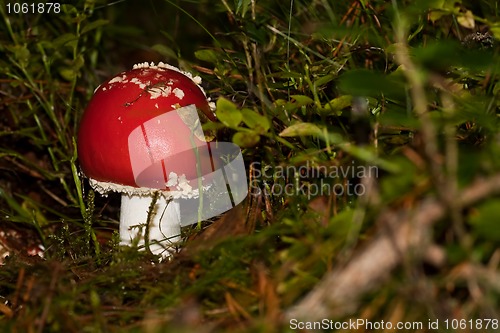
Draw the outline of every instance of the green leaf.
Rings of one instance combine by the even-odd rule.
[[[431,42],[426,44],[425,46],[415,48],[411,51],[415,57],[415,59],[422,63],[424,66],[434,68],[447,68],[449,65],[457,63],[457,56],[460,51],[460,43],[453,41],[440,40],[439,42]]]
[[[11,209],[15,210],[16,213],[24,219],[28,219],[31,217],[30,216],[29,212],[24,209],[16,200],[5,191],[1,188],[0,189],[0,198],[1,198],[6,201],[7,205]]]
[[[469,223],[473,226],[475,232],[486,239],[494,241],[500,241],[500,224],[498,221],[498,216],[500,216],[500,199],[493,199],[484,203],[478,207],[476,211],[474,211],[469,219]]]
[[[60,68],[58,71],[59,73],[65,80],[70,81],[71,81],[77,77],[78,72],[76,71],[72,68]]]
[[[500,23],[495,23],[491,25],[490,26],[489,28],[491,32],[497,40],[500,39]]]
[[[246,13],[247,12],[251,2],[250,0],[238,0],[236,6],[236,13],[240,15],[242,16],[240,17],[244,17]]]
[[[387,98],[406,100],[406,90],[405,83],[401,77],[387,75],[377,72],[363,69],[361,70],[355,70],[349,71],[342,75],[340,78],[339,86],[342,91],[348,94],[357,96],[378,97],[382,94]]]
[[[405,194],[411,192],[416,183],[420,182],[422,176],[417,175],[415,164],[403,157],[398,157],[392,160],[392,162],[399,167],[400,172],[396,172],[385,176],[380,181],[381,192],[385,200],[389,201],[398,199]]]
[[[432,10],[431,12],[430,10],[429,17],[430,21],[431,21],[434,23],[442,17],[448,14],[448,12],[440,10]]]
[[[72,62],[72,66],[70,67],[60,67],[58,70],[60,75],[66,80],[71,81],[80,75],[80,71],[82,67],[83,67],[85,63],[85,59],[82,55],[78,55],[76,59]]]
[[[311,123],[301,122],[303,123],[297,123],[290,126],[284,130],[280,133],[279,132],[279,136],[286,137],[307,136],[311,135],[316,136],[323,136],[323,130],[316,125]]]
[[[334,235],[337,235],[343,239],[347,239],[346,238],[352,230],[353,225],[352,223],[355,212],[355,210],[347,208],[343,210],[339,213],[330,218],[329,222],[333,231]]]
[[[85,59],[84,59],[83,55],[79,54],[81,55],[76,56],[78,57],[73,61],[73,68],[77,71],[78,71],[83,67],[85,63]]]
[[[433,1],[427,1],[427,3],[424,2],[422,5],[421,10],[430,9],[429,15],[429,19],[434,23],[442,17],[448,15],[452,13],[455,5],[455,3],[459,3],[459,1],[449,0],[437,0]],[[422,7],[424,6],[428,8]]]
[[[492,91],[494,95],[498,95],[500,91],[500,82],[499,82],[495,83],[495,84],[493,88],[493,91]]]
[[[216,63],[219,61],[219,57],[217,53],[213,50],[209,49],[203,49],[205,50],[201,50],[195,51],[195,57],[200,60],[203,61],[211,63]]]
[[[401,170],[398,165],[389,161],[379,157],[376,151],[369,147],[365,147],[349,144],[341,144],[340,147],[342,150],[357,158],[370,164],[375,165],[387,171],[394,173],[398,172]]]
[[[322,86],[336,78],[336,75],[330,74],[328,74],[314,81],[314,85],[317,87],[318,87]]]
[[[83,27],[81,34],[84,34],[99,27],[106,25],[109,23],[109,20],[102,19],[98,19],[98,20],[91,22]]]
[[[210,121],[205,123],[201,124],[203,131],[217,131],[222,129],[225,128],[224,124],[217,122]]]
[[[429,15],[429,19],[434,23],[442,17],[449,14],[453,13],[461,2],[461,0],[427,0],[415,2],[412,6],[414,7],[415,13],[430,10]]]
[[[222,123],[231,128],[237,128],[241,122],[243,117],[241,112],[238,109],[235,104],[228,100],[224,98],[219,98],[216,105],[216,113],[217,117]]]
[[[14,54],[16,61],[23,67],[27,66],[29,62],[30,54],[30,52],[26,46],[17,45],[13,47],[12,46],[11,50]]]
[[[168,58],[176,59],[178,58],[176,53],[170,48],[162,44],[156,44],[152,46],[151,49],[157,52],[161,55]]]
[[[235,133],[232,139],[234,143],[241,147],[245,148],[249,148],[254,146],[260,141],[260,137],[257,133],[253,132],[248,132],[244,131],[246,132],[239,132]]]
[[[274,102],[275,108],[272,112],[279,117],[283,116],[283,111],[285,110],[293,113],[297,111],[301,106],[299,103],[291,102],[287,101],[283,99],[278,99]]]
[[[321,109],[321,112],[327,114],[333,114],[340,115],[342,110],[347,107],[351,106],[352,99],[352,95],[344,95],[333,99],[327,103],[325,105],[323,109]]]
[[[380,124],[384,126],[406,127],[409,129],[414,129],[419,127],[420,123],[418,119],[412,115],[414,114],[408,112],[404,106],[395,104],[391,104],[388,108],[389,112],[385,112],[380,115],[379,120]]]
[[[468,10],[463,14],[458,16],[457,18],[457,22],[462,26],[468,29],[473,29],[475,26],[475,22],[473,13],[469,10]]]
[[[68,43],[72,43],[70,45],[76,42],[78,39],[75,34],[67,33],[60,36],[53,41],[53,45],[56,49],[57,48],[67,45]]]
[[[295,104],[300,107],[303,106],[311,104],[315,103],[314,102],[310,97],[303,95],[292,95],[291,97],[295,100]]]
[[[268,131],[270,127],[270,122],[268,118],[264,116],[259,114],[253,110],[245,108],[241,110],[242,115],[242,119],[245,124],[256,132],[260,134],[262,134]]]

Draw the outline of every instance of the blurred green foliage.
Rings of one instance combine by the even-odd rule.
[[[62,5],[60,14],[8,14],[7,0],[0,0],[0,245],[10,253],[0,273],[0,327],[6,331],[97,332],[230,331],[267,332],[290,331],[281,315],[316,285],[327,272],[343,265],[358,245],[370,242],[378,229],[385,228],[376,219],[384,209],[404,209],[450,190],[453,196],[479,178],[498,174],[500,167],[498,120],[499,100],[498,39],[500,35],[497,3],[489,0],[475,1],[327,1],[174,0],[124,1],[81,0]],[[118,249],[116,235],[119,204],[117,195],[95,196],[79,171],[75,141],[79,119],[95,87],[104,80],[138,62],[167,62],[203,76],[203,87],[216,103],[218,121],[203,125],[208,130],[217,130],[220,141],[231,140],[242,147],[251,183],[248,200],[229,218],[205,223],[204,233],[185,227],[183,248],[170,262],[162,262],[134,249]],[[435,317],[455,315],[470,319],[498,315],[500,290],[493,280],[499,276],[498,197],[485,197],[479,205],[460,209],[458,221],[451,212],[432,228],[432,242],[445,252],[446,263],[434,266],[426,261],[406,262],[374,293],[367,296],[354,316],[376,320],[425,321]],[[352,176],[332,177],[308,173],[315,168],[345,168],[357,166],[377,166],[377,200],[368,204],[354,195],[310,192],[278,193],[271,190],[294,184],[305,190],[359,181]],[[414,113],[413,87],[408,82],[408,69],[398,61],[398,34],[404,34],[411,60],[424,87],[428,123]],[[281,177],[272,173],[282,167],[297,168],[307,165],[306,174],[288,173]],[[432,172],[436,165],[444,178],[459,188],[443,189]],[[426,142],[422,131],[430,126],[436,129],[435,142]],[[26,255],[41,244],[45,247],[44,259]],[[426,153],[429,143],[438,147],[434,162]],[[363,129],[370,144],[360,143],[358,128]],[[356,113],[358,100],[366,101],[366,109]],[[220,238],[206,236],[218,225]],[[477,267],[471,276],[464,273],[462,267]],[[420,293],[419,286],[428,285],[432,293]]]

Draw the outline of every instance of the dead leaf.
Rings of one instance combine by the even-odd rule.
[[[457,17],[457,20],[460,25],[468,29],[473,29],[475,26],[475,22],[473,13],[469,10],[468,9],[465,13]]]

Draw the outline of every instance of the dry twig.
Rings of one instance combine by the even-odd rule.
[[[355,255],[349,264],[344,267],[336,269],[326,275],[320,283],[302,300],[295,306],[286,312],[286,319],[299,318],[310,320],[338,317],[351,314],[357,309],[360,298],[365,294],[376,289],[387,278],[391,271],[410,255],[414,261],[423,258],[425,248],[430,245],[428,234],[431,226],[447,214],[446,204],[434,198],[429,198],[410,208],[404,208],[396,210],[391,209],[381,214],[376,223],[387,227],[381,229],[376,237]],[[479,179],[460,193],[456,199],[461,207],[467,207],[491,195],[500,193],[500,174],[487,178]]]

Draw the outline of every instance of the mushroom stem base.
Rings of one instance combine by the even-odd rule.
[[[178,201],[174,199],[169,202],[163,196],[159,196],[153,210],[149,227],[149,248],[153,254],[162,255],[164,258],[170,256],[173,251],[173,245],[180,241],[181,226],[180,221],[180,206]],[[145,240],[146,224],[148,216],[148,211],[153,199],[149,196],[144,196],[123,194],[122,197],[120,217],[120,245],[127,245],[137,244],[140,249],[146,247]]]

